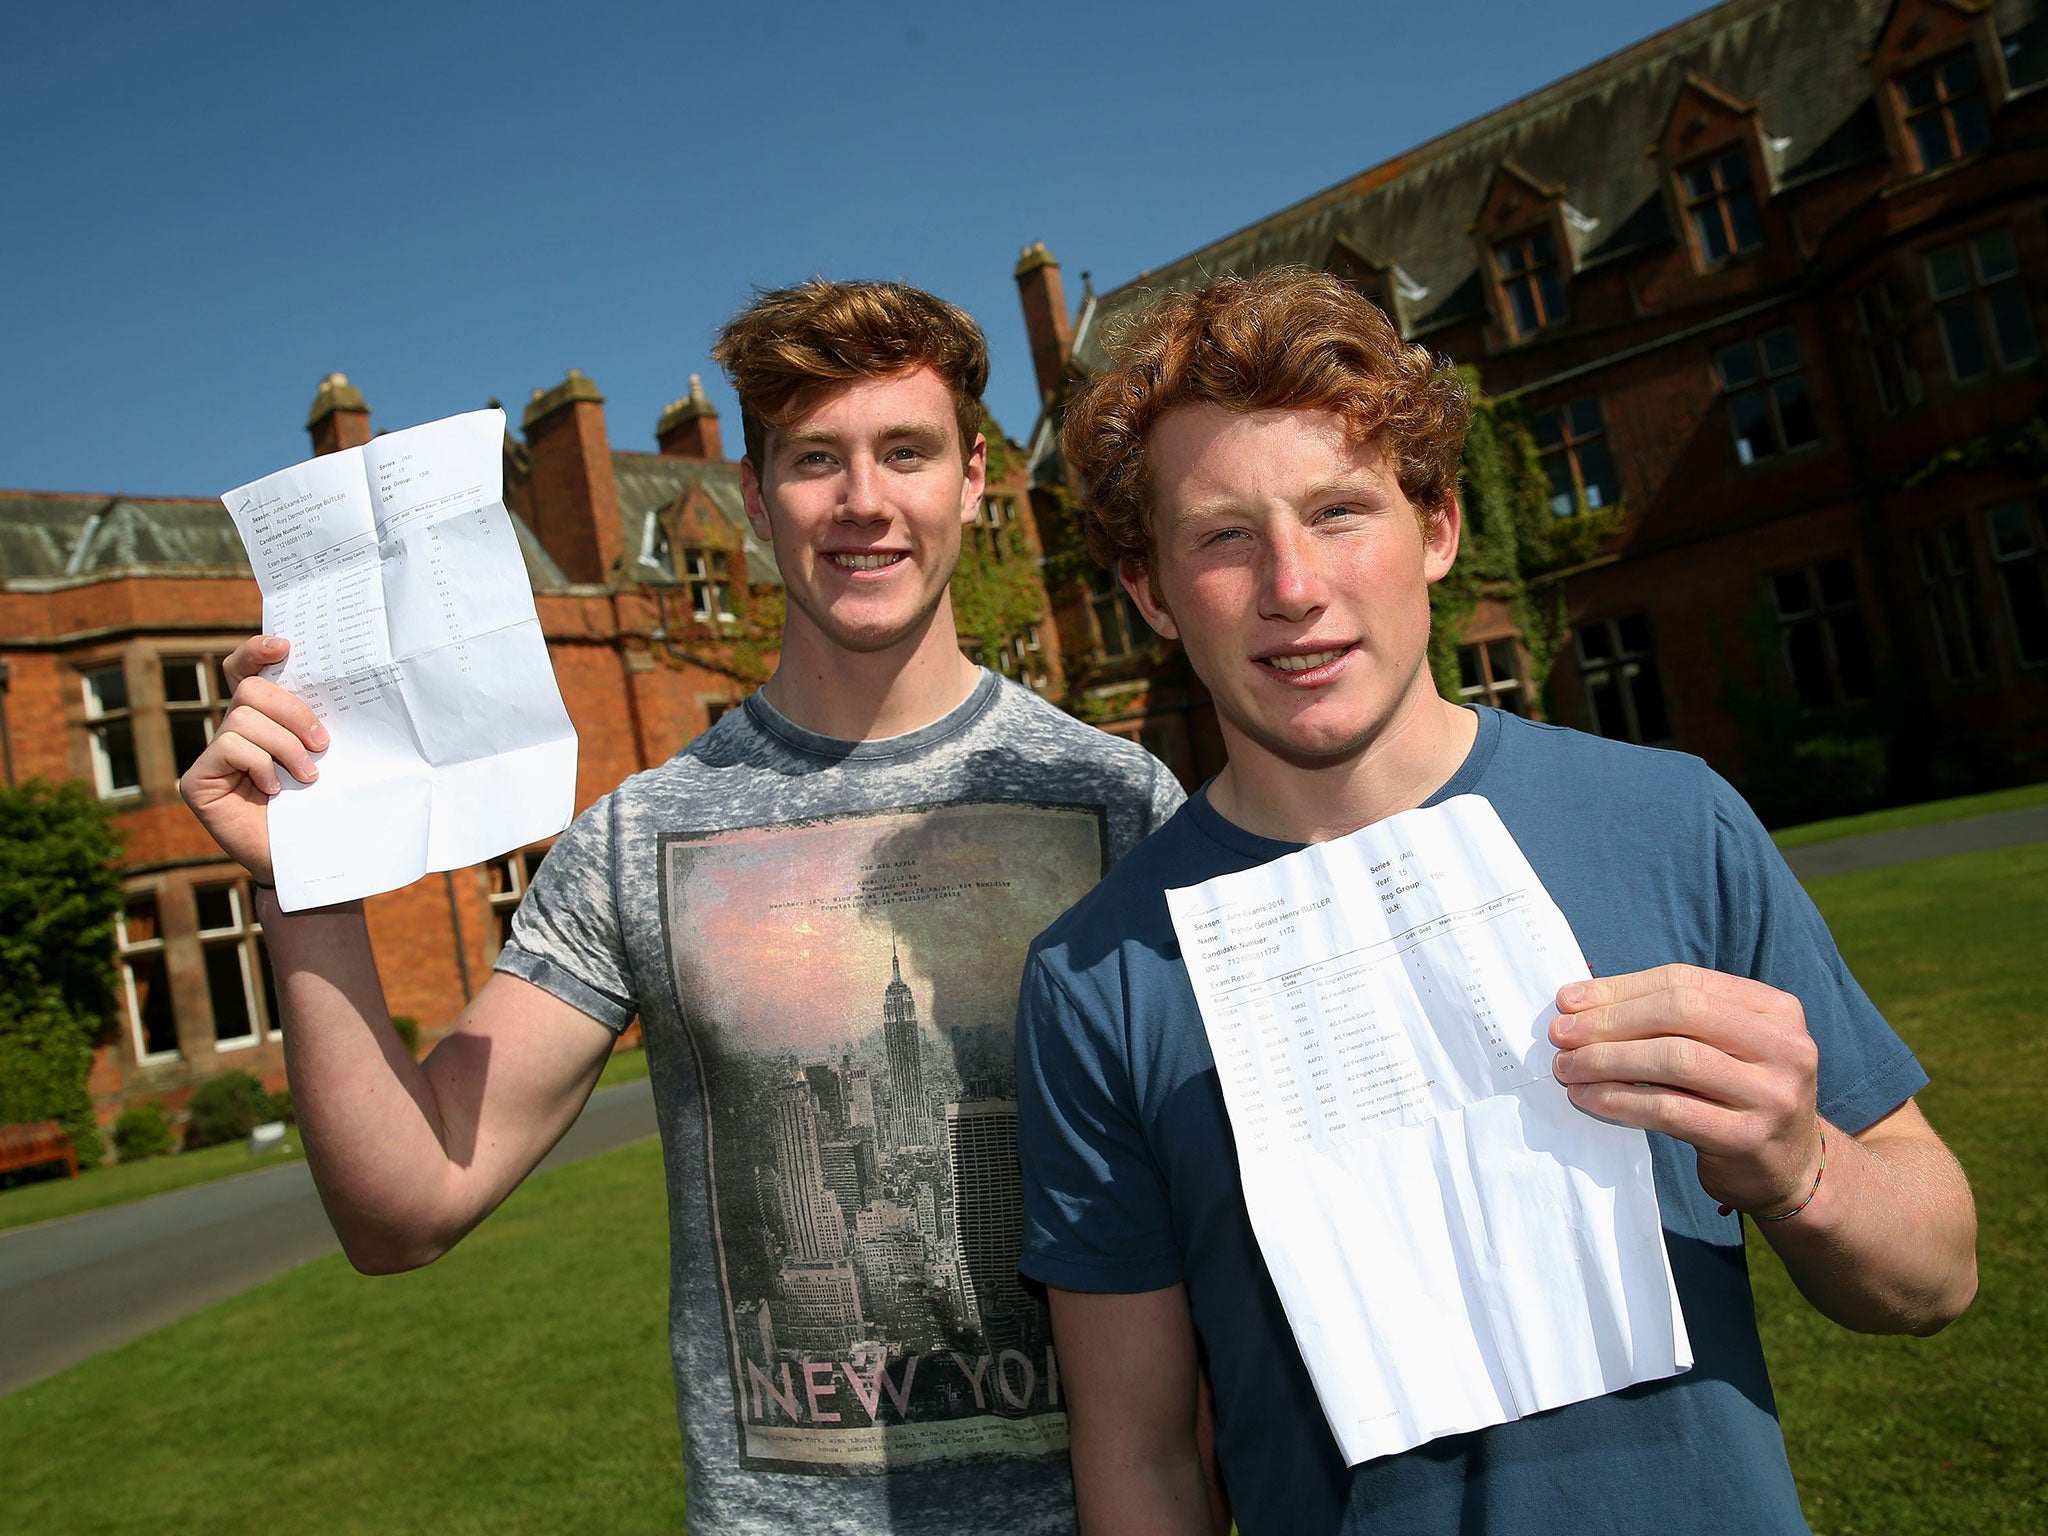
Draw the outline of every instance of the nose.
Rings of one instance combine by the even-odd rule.
[[[1263,553],[1259,596],[1261,617],[1298,623],[1312,616],[1327,604],[1327,590],[1316,555],[1313,533],[1286,519],[1273,532]]]
[[[880,494],[880,466],[870,454],[856,453],[849,456],[843,494],[839,510],[840,520],[861,523],[874,521],[887,516]]]

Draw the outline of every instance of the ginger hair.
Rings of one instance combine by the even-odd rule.
[[[822,390],[851,380],[887,378],[925,365],[932,368],[952,392],[964,463],[982,426],[981,397],[988,379],[988,353],[980,327],[963,310],[904,283],[876,281],[836,282],[815,278],[791,287],[763,291],[723,328],[711,352],[739,394],[746,454],[762,470],[768,429],[784,427],[800,416]]]
[[[1107,340],[1112,367],[1084,387],[1068,409],[1062,436],[1067,465],[1084,486],[1083,529],[1091,554],[1108,569],[1149,569],[1153,547],[1148,436],[1163,415],[1176,407],[1207,404],[1241,412],[1279,409],[1334,412],[1346,419],[1359,442],[1370,441],[1384,453],[1404,494],[1428,522],[1443,513],[1455,492],[1471,410],[1466,388],[1450,366],[1421,347],[1403,342],[1382,309],[1333,276],[1300,268],[1274,268],[1250,277],[1224,277],[1193,291],[1170,292],[1134,316]]]

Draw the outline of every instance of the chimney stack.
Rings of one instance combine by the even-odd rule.
[[[1058,262],[1041,241],[1025,246],[1013,274],[1019,291],[1041,403],[1060,395],[1073,339]]]
[[[603,396],[580,370],[571,368],[562,382],[550,390],[535,389],[521,419],[531,470],[528,493],[534,534],[571,583],[607,584],[624,553],[622,521],[603,408]]]
[[[723,455],[718,413],[705,396],[700,375],[692,373],[688,397],[669,402],[657,424],[656,435],[661,455],[695,460],[722,461]]]
[[[316,456],[364,445],[371,439],[369,408],[359,390],[351,384],[345,373],[335,372],[326,376],[319,385],[306,424]]]

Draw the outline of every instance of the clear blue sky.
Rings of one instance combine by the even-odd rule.
[[[905,277],[969,308],[987,327],[995,362],[989,402],[1012,437],[1030,430],[1036,395],[1010,271],[1023,243],[1046,240],[1077,297],[1084,268],[1107,289],[1699,11],[1696,0],[1275,4],[702,4],[149,4],[7,6],[0,42],[0,487],[207,496],[306,456],[303,416],[322,375],[340,368],[364,390],[378,427],[397,428],[501,399],[512,409],[577,365],[604,390],[613,445],[649,449],[659,409],[703,372],[737,452],[737,412],[705,354],[715,329],[751,290],[812,275]]]

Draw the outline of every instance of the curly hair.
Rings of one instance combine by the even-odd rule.
[[[1152,548],[1147,437],[1164,413],[1178,406],[1208,404],[1244,412],[1274,409],[1328,411],[1344,416],[1359,440],[1371,440],[1385,453],[1403,492],[1427,519],[1441,513],[1455,490],[1471,409],[1465,386],[1448,364],[1421,347],[1404,343],[1379,307],[1331,275],[1284,266],[1246,277],[1221,277],[1196,290],[1169,293],[1135,315],[1107,340],[1112,367],[1085,386],[1068,409],[1062,438],[1067,464],[1084,486],[1083,530],[1092,556],[1111,570],[1149,567]]]
[[[784,427],[797,418],[821,389],[850,380],[884,378],[922,366],[931,366],[952,392],[964,460],[980,430],[989,365],[985,338],[975,321],[962,310],[922,290],[894,281],[835,282],[816,277],[789,288],[757,291],[753,302],[726,324],[711,352],[739,394],[746,453],[760,466],[768,428]]]

